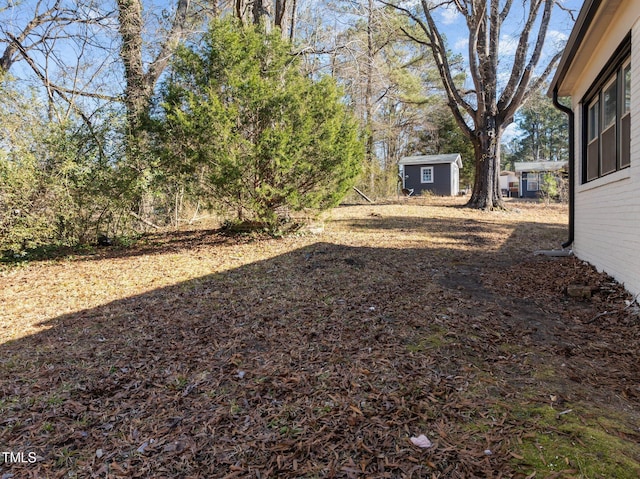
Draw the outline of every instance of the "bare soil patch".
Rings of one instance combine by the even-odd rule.
[[[566,239],[566,208],[513,202],[509,211],[489,213],[461,208],[462,199],[411,199],[395,203],[338,207],[325,217],[323,232],[277,239],[251,237],[229,238],[212,231],[185,231],[149,236],[129,250],[99,249],[94,254],[6,269],[0,273],[0,449],[15,455],[0,457],[0,477],[291,478],[637,477],[640,472],[638,440],[640,318],[622,287],[577,259],[534,256],[534,250],[556,248]],[[591,286],[595,292],[589,300],[567,297],[566,286],[577,283]],[[434,445],[422,450],[409,439],[424,433]],[[556,449],[545,438],[563,442]]]

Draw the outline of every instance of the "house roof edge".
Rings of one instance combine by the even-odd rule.
[[[584,36],[591,25],[594,18],[603,0],[586,0],[581,9],[575,24],[572,30],[553,78],[547,92],[548,97],[552,97],[555,89],[560,89]]]

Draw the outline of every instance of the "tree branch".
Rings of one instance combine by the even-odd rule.
[[[76,113],[80,116],[84,123],[88,126],[91,131],[93,131],[93,125],[89,117],[77,106],[73,100],[67,97],[67,93],[63,90],[58,88],[48,80],[48,79],[40,70],[35,63],[35,61],[23,51],[21,45],[16,42],[17,47],[20,52],[27,63],[38,77],[43,83],[49,92],[50,97],[55,92],[59,96],[73,108]]]
[[[414,35],[410,33],[403,27],[400,27],[401,31],[405,34],[406,37],[419,44],[431,47],[431,43],[430,41],[426,41],[418,38]]]
[[[188,18],[190,0],[179,0],[177,5],[174,19],[172,23],[170,32],[160,48],[160,51],[154,61],[150,64],[147,72],[144,76],[144,80],[147,87],[153,87],[157,81],[160,75],[167,65],[176,47],[183,35]]]
[[[43,83],[47,89],[51,89],[62,96],[67,94],[108,101],[122,101],[122,97],[118,97],[80,90],[66,88],[52,83],[44,73],[40,69],[33,58],[31,58],[27,51],[19,41],[17,38],[10,34],[8,34],[12,44],[27,63],[35,74]]]
[[[426,0],[422,0],[421,3],[423,11],[427,20],[427,26],[411,13],[411,17],[421,28],[431,41],[431,47],[436,65],[440,74],[448,99],[448,103],[457,122],[464,134],[471,138],[473,131],[468,125],[459,109],[461,107],[472,117],[475,115],[476,111],[460,94],[451,75],[451,69],[448,61],[447,54],[443,39],[436,25]]]
[[[552,1],[546,1],[539,29],[536,43],[530,59],[523,72],[513,97],[508,101],[508,97],[504,98],[509,102],[501,103],[502,109],[508,112],[514,108],[517,108],[521,104],[527,90],[531,78],[540,59],[549,23],[554,2]],[[540,6],[540,2],[536,6],[536,13]]]
[[[509,80],[504,90],[498,103],[498,108],[501,109],[511,101],[518,85],[522,78],[526,63],[526,57],[529,45],[529,37],[539,10],[541,4],[541,0],[536,0],[534,4],[532,3],[526,23],[522,32],[520,35]]]

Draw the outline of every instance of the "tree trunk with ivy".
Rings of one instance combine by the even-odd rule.
[[[147,192],[147,183],[150,177],[150,167],[146,153],[147,148],[145,130],[146,119],[148,115],[155,86],[160,76],[167,66],[172,54],[185,32],[190,12],[190,0],[178,0],[175,7],[175,14],[169,30],[163,38],[158,38],[158,54],[146,67],[143,59],[145,26],[142,0],[117,0],[119,28],[121,43],[120,55],[124,68],[125,85],[124,96],[124,103],[126,111],[126,163],[131,174],[129,191],[133,194],[132,206],[142,218],[146,218],[151,210],[150,197]]]

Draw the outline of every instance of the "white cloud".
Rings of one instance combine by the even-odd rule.
[[[503,34],[500,38],[499,43],[499,51],[501,56],[514,56],[517,49],[518,43],[518,38],[507,34]]]
[[[451,25],[457,22],[461,16],[459,12],[456,7],[450,4],[442,6],[440,10],[440,14],[444,25]]]
[[[564,32],[556,30],[550,30],[547,32],[546,43],[552,46],[557,49],[563,47],[568,39],[568,35]]]
[[[457,51],[462,51],[462,50],[466,51],[468,48],[469,43],[469,39],[464,37],[460,37],[455,43],[454,46],[454,50]]]

